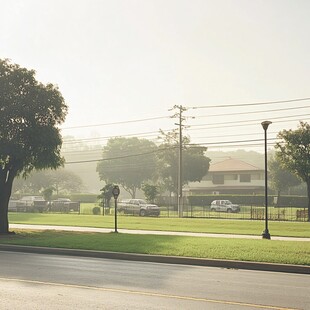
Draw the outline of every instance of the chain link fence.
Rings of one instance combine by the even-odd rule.
[[[203,218],[226,219],[249,220],[265,220],[265,207],[257,205],[240,205],[240,211],[235,213],[212,211],[211,210],[210,206],[196,206],[186,203],[182,205],[183,213],[182,217],[189,218]],[[283,207],[268,206],[268,219],[272,221],[291,221],[308,222],[308,208]],[[66,209],[62,208],[56,209],[48,209],[44,213],[64,213],[87,215],[103,215],[103,208],[97,203],[83,203],[78,204],[78,208],[72,209]],[[175,218],[179,217],[178,206],[174,199],[167,204],[160,205],[160,217],[167,218]],[[14,206],[9,209],[10,212],[33,212],[32,209],[24,209],[20,210]],[[110,208],[104,208],[104,215],[114,215],[114,208],[112,203]],[[137,216],[137,213],[125,213],[127,214],[119,213],[120,216]]]

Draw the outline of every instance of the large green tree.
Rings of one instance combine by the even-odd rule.
[[[157,162],[156,161],[156,154],[157,146],[152,142],[145,139],[116,137],[116,138],[109,139],[107,144],[103,149],[103,160],[97,164],[97,171],[101,180],[105,181],[107,183],[120,184],[134,199],[135,197],[137,189],[140,189],[143,183],[153,178],[156,173]]]
[[[162,142],[159,148],[162,152],[158,152],[159,164],[159,170],[160,178],[164,184],[164,187],[169,191],[177,194],[178,187],[179,147],[179,138],[177,130],[174,130],[168,133],[161,132],[161,136],[159,137]],[[190,139],[185,135],[182,140],[182,185],[188,184],[188,182],[193,182],[198,181],[199,183],[208,172],[211,159],[204,155],[208,148],[202,146],[190,144]]]
[[[9,233],[8,210],[8,205],[12,190],[13,181],[16,176],[21,174],[25,176],[35,169],[39,170],[47,168],[53,168],[55,169],[63,164],[63,159],[60,154],[62,140],[58,126],[64,121],[67,113],[67,107],[61,94],[57,87],[51,84],[44,85],[36,80],[35,75],[35,71],[24,68],[12,63],[8,59],[0,60],[0,146],[0,233]]]
[[[277,204],[280,204],[280,200],[281,192],[285,191],[290,188],[290,187],[300,185],[301,181],[296,175],[292,173],[282,166],[281,162],[280,161],[277,156],[272,156],[269,160],[268,164],[269,170],[269,177],[271,188],[275,190],[277,193]]]
[[[296,130],[285,130],[281,131],[278,135],[279,143],[278,141],[275,147],[276,149],[276,156],[281,160],[281,165],[293,173],[297,176],[307,184],[308,202],[308,221],[310,221],[310,125],[305,122],[301,122]]]

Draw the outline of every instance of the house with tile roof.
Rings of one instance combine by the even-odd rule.
[[[207,175],[199,182],[191,182],[186,186],[184,188],[184,195],[199,194],[264,194],[264,170],[253,165],[240,160],[229,158],[229,159],[211,164]]]

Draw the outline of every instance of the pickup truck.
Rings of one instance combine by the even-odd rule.
[[[28,212],[42,212],[47,211],[48,207],[48,202],[41,196],[25,196],[20,199],[16,201],[15,206],[17,211]]]
[[[118,212],[122,212],[125,214],[129,214],[143,216],[159,216],[160,214],[160,208],[156,205],[147,203],[145,200],[141,199],[124,199],[126,200],[121,200],[118,204]]]

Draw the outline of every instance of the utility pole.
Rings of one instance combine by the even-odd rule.
[[[180,106],[176,105],[172,108],[179,110],[171,117],[176,118],[178,118],[179,123],[175,124],[179,126],[179,146],[178,167],[178,195],[177,199],[178,207],[178,215],[179,217],[183,217],[183,209],[182,198],[183,194],[182,190],[183,186],[183,158],[182,160],[183,143],[182,130],[184,125],[182,123],[185,119],[182,114],[184,114],[182,113],[188,109],[186,108],[181,105]]]
[[[182,138],[182,114],[183,110],[181,105],[179,108],[179,153],[178,172],[178,212],[179,217],[183,217],[183,213],[182,196],[183,192],[182,191],[183,181],[182,174],[183,170],[182,167],[183,167],[182,162],[183,164],[182,157],[182,151],[183,147]]]

